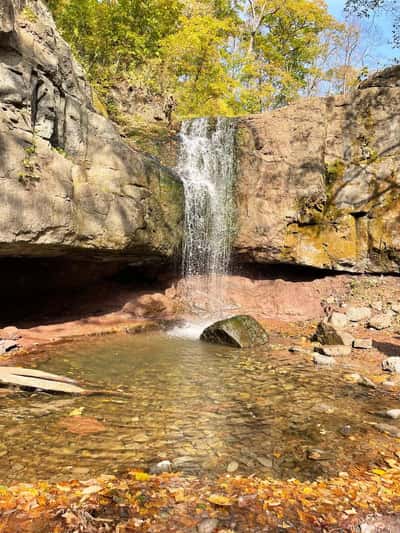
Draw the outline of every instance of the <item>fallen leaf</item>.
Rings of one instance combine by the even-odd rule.
[[[68,416],[80,416],[84,410],[84,407],[80,407],[75,409],[74,409],[70,412]]]
[[[67,430],[72,433],[83,435],[101,432],[106,431],[107,428],[100,422],[93,418],[77,416],[73,416],[69,418],[64,418],[59,421],[59,425]]]
[[[180,489],[176,489],[173,493],[174,498],[177,503],[180,503],[184,501],[185,499],[184,489],[182,488],[178,488]]]
[[[213,494],[208,497],[209,502],[219,506],[228,506],[232,505],[232,501],[227,497],[222,495],[214,494]]]
[[[382,476],[386,474],[386,471],[381,469],[375,468],[376,469],[372,469],[371,472],[379,476]]]
[[[134,472],[133,475],[137,481],[146,481],[150,479],[151,477],[150,475],[144,472]]]

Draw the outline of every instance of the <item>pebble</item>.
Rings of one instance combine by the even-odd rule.
[[[345,331],[341,331],[340,334],[339,333],[343,345],[347,347],[352,347],[354,339],[352,335],[349,333]]]
[[[321,352],[324,355],[331,357],[340,357],[347,356],[351,354],[351,346],[339,345],[325,345],[320,348],[316,349]]]
[[[349,307],[346,312],[348,319],[352,322],[357,322],[367,320],[371,318],[371,309],[367,307]]]
[[[400,437],[400,430],[398,427],[388,424],[380,423],[376,423],[370,422],[370,425],[374,427],[378,430],[384,433],[390,434],[392,436],[398,438]]]
[[[171,472],[172,468],[172,464],[169,460],[165,460],[151,466],[149,470],[151,474],[159,474],[167,472]]]
[[[71,470],[71,474],[78,477],[78,478],[82,476],[86,475],[89,473],[90,469],[85,467],[76,467]]]
[[[4,354],[14,349],[18,348],[18,344],[15,341],[11,340],[0,340],[0,355],[3,354]]]
[[[386,416],[393,419],[397,419],[400,418],[400,409],[391,409],[386,411]]]
[[[231,461],[233,462],[230,462],[227,468],[227,472],[229,473],[233,473],[239,468],[239,464],[235,461]]]
[[[175,466],[179,466],[186,463],[192,462],[196,459],[194,457],[190,456],[182,456],[173,460],[173,465]]]
[[[319,460],[323,460],[325,452],[322,450],[317,449],[313,449],[311,450],[307,450],[307,457],[308,459],[317,461]]]
[[[329,322],[333,327],[338,329],[342,329],[348,326],[348,317],[343,313],[333,312],[331,316],[329,318]]]
[[[389,357],[382,362],[382,369],[386,371],[388,371],[392,373],[400,373],[400,357]]]
[[[315,355],[314,353],[313,360],[314,364],[320,365],[323,366],[333,366],[336,362],[336,360],[332,357],[327,356],[316,353]]]
[[[335,412],[335,408],[330,405],[323,403],[321,403],[316,405],[312,408],[316,411],[321,413],[332,414]]]
[[[353,343],[353,347],[357,349],[372,349],[373,346],[372,339],[363,339],[359,338],[361,339],[354,339]]]
[[[369,320],[368,325],[371,328],[378,330],[386,329],[390,327],[392,323],[392,318],[391,314],[387,313],[382,314],[376,315]]]
[[[340,430],[340,434],[344,436],[348,436],[352,433],[352,429],[350,425],[346,424]]]
[[[382,386],[387,389],[392,390],[399,384],[391,380],[384,380],[386,381],[382,382]]]
[[[309,350],[305,349],[306,348],[296,346],[292,346],[290,347],[289,347],[288,351],[292,353],[309,353]]]
[[[256,460],[263,466],[266,468],[272,468],[272,464],[273,464],[271,459],[261,456],[255,456]]]
[[[218,527],[218,520],[214,518],[207,518],[202,521],[197,527],[198,533],[212,533],[216,531]]]

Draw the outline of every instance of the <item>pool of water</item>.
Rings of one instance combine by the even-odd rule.
[[[114,473],[136,468],[146,469],[162,460],[171,460],[175,469],[187,474],[217,476],[231,469],[235,474],[307,479],[336,474],[352,465],[380,464],[381,454],[396,450],[396,439],[377,432],[369,423],[384,421],[373,413],[384,408],[398,408],[400,403],[386,393],[345,382],[343,370],[316,368],[304,357],[283,352],[270,352],[266,349],[242,350],[215,346],[188,339],[154,333],[134,336],[124,335],[92,338],[50,348],[47,360],[37,366],[41,369],[73,377],[87,384],[109,390],[120,391],[126,395],[100,395],[84,397],[56,396],[39,392],[0,399],[0,483],[46,479],[82,478],[103,473]],[[64,423],[77,415],[98,420],[106,427],[104,432],[83,435],[70,432]]]

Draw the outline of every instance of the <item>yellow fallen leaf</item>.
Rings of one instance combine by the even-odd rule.
[[[137,481],[147,481],[151,477],[149,474],[142,472],[135,472],[133,475]]]
[[[387,376],[385,375],[375,375],[371,376],[372,381],[377,384],[380,384],[387,380]]]
[[[386,471],[381,469],[375,468],[376,469],[372,469],[372,473],[376,474],[377,475],[382,476],[386,474]]]
[[[266,502],[268,506],[273,506],[271,507],[280,506],[282,502],[279,500],[269,500]]]
[[[79,416],[83,413],[84,409],[84,407],[80,407],[72,410],[69,414],[69,416]]]
[[[229,498],[225,496],[216,494],[213,494],[208,497],[208,501],[216,505],[223,506],[228,506],[232,505],[232,502]]]
[[[178,488],[180,489],[176,489],[173,493],[174,498],[177,503],[180,503],[184,501],[185,500],[184,489],[182,488]]]

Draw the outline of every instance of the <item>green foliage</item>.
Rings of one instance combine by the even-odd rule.
[[[121,118],[109,95],[109,87],[125,78],[134,86],[144,87],[154,94],[173,97],[177,105],[176,112],[179,117],[206,115],[233,115],[261,111],[286,104],[297,97],[307,82],[307,78],[314,67],[316,58],[322,53],[321,35],[326,30],[337,26],[336,22],[328,13],[324,0],[235,0],[114,0],[47,0],[61,31],[85,67],[99,95],[107,105],[108,111],[116,121]]]

